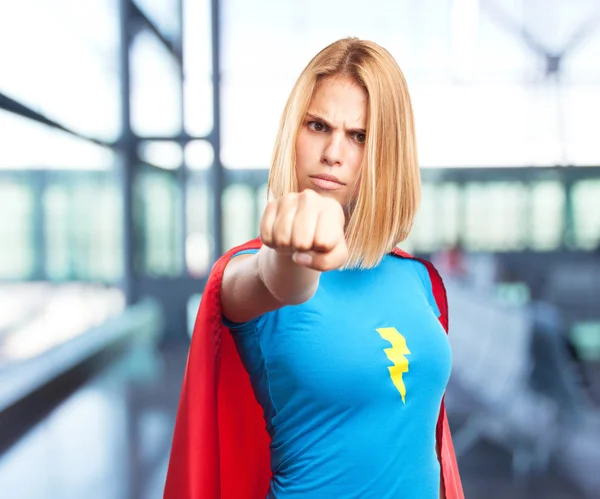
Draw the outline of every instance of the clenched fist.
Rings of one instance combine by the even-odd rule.
[[[337,269],[343,266],[349,257],[344,233],[345,217],[341,205],[333,199],[322,196],[308,188],[300,193],[289,193],[269,203],[266,208],[260,224],[260,238],[263,244],[281,253],[291,253],[296,264],[316,270],[325,271]]]

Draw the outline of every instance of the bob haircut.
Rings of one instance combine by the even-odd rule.
[[[336,76],[349,77],[365,89],[368,95],[368,111],[365,152],[354,200],[347,216],[346,237],[350,256],[345,268],[372,268],[380,262],[383,256],[408,237],[420,203],[421,189],[412,106],[405,78],[397,63],[389,52],[375,43],[354,38],[345,38],[332,43],[317,54],[303,71],[294,85],[283,112],[275,145],[268,183],[269,198],[273,199],[298,190],[296,171],[296,139],[315,90],[323,79]]]

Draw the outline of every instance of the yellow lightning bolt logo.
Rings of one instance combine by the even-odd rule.
[[[381,337],[391,343],[392,347],[384,349],[389,360],[393,362],[394,366],[389,366],[390,376],[394,384],[402,396],[403,403],[405,403],[406,389],[402,377],[403,373],[409,372],[409,362],[405,355],[411,353],[407,346],[405,338],[393,327],[390,328],[379,328],[377,331]]]

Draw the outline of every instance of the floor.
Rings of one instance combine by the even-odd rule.
[[[170,347],[159,354],[138,352],[109,367],[77,391],[0,458],[0,496],[4,499],[159,499],[162,495],[173,423],[186,356],[186,345]],[[510,478],[510,459],[505,452],[489,444],[479,443],[460,462],[466,497],[470,499],[584,499],[584,495],[566,480],[556,476],[539,476],[516,483]]]

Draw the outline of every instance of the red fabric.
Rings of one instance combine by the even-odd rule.
[[[217,261],[212,270],[205,289],[196,321],[182,388],[163,499],[265,499],[271,477],[269,451],[270,438],[266,430],[262,409],[254,397],[249,377],[242,365],[229,330],[222,325],[220,291],[223,272],[232,254],[245,249],[258,249],[261,242],[257,239],[231,250]],[[464,497],[443,401],[436,431],[440,453],[446,499],[463,499]],[[435,297],[441,313],[441,321],[447,332],[447,305],[445,291],[440,276],[430,263],[423,261],[430,273]],[[413,258],[402,251],[393,251],[398,257]]]

